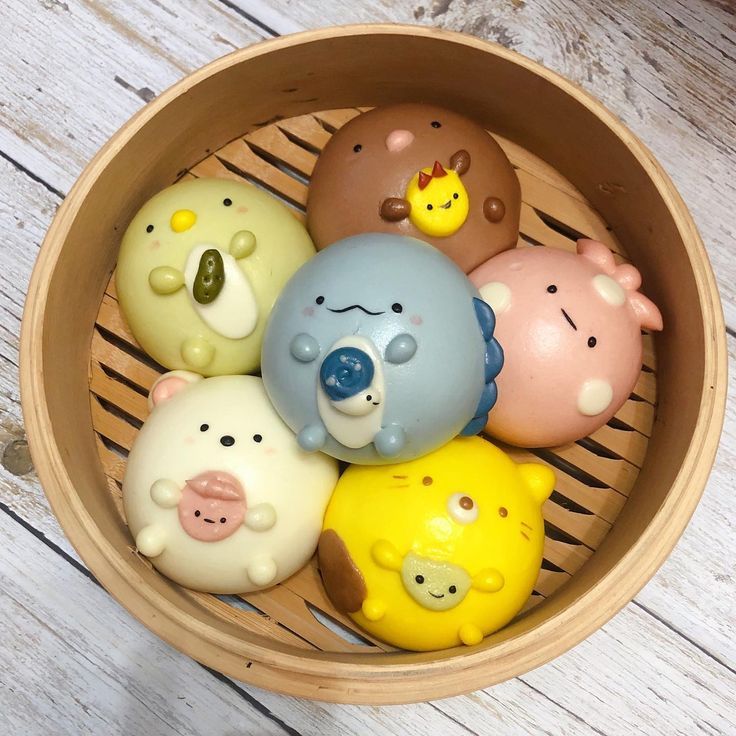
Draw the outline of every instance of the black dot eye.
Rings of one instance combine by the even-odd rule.
[[[452,586],[449,586],[448,590],[450,594],[455,594],[457,591],[457,589],[455,585],[450,585]]]
[[[227,435],[220,437],[220,442],[223,446],[228,447],[229,447],[235,444],[235,439],[231,436]]]
[[[457,200],[459,198],[459,194],[458,193],[454,193],[453,195],[453,199]]]
[[[593,348],[596,346],[597,342],[596,338],[594,336],[590,336],[592,337],[589,337],[587,343],[589,348]]]
[[[195,517],[197,517],[201,516],[201,512],[199,510],[195,510],[195,514],[194,512]]]
[[[367,395],[366,398],[367,401],[372,401],[372,395]]]
[[[232,204],[232,200],[229,198],[225,198],[223,201],[223,205],[227,207],[231,206]]]
[[[552,294],[557,292],[557,286],[553,284],[552,284],[547,287],[547,292],[552,293]]]
[[[362,150],[362,146],[361,144],[357,144],[353,147],[353,151],[357,153],[358,153]]]
[[[440,128],[441,127],[441,123],[440,122],[436,120],[431,122],[431,126],[436,129]]]
[[[260,443],[261,442],[263,438],[262,435],[258,434],[254,434],[256,435],[253,435],[253,439],[256,443]]]
[[[220,523],[225,524],[227,520],[226,517],[221,517],[220,519]]]
[[[316,301],[316,304],[320,305],[324,303],[325,299],[324,296],[318,296],[315,301]]]
[[[433,205],[431,204],[427,204],[426,209],[431,211],[432,209],[433,211]]]
[[[153,232],[154,228],[155,227],[151,224],[149,224],[146,228],[146,232],[149,233]]]
[[[403,306],[399,303],[396,303],[392,304],[392,311],[396,313],[402,313],[403,311]]]
[[[501,517],[504,518],[508,516],[508,511],[504,506],[500,507],[499,508],[498,512]]]
[[[205,432],[209,429],[209,425],[205,423],[199,426],[201,427],[199,428],[201,432]]]
[[[423,584],[425,579],[424,578],[421,574],[415,576],[415,581],[419,584]]]

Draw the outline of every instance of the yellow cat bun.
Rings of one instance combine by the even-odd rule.
[[[397,647],[421,651],[476,644],[511,620],[523,606],[532,591],[540,569],[544,539],[544,526],[541,507],[554,488],[554,473],[543,464],[515,464],[505,453],[479,437],[457,438],[440,449],[415,461],[387,466],[350,466],[342,476],[328,507],[319,546],[319,563],[326,589],[335,606],[376,637]]]

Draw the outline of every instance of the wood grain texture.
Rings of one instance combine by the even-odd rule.
[[[194,33],[179,19],[189,14],[168,2],[115,5],[108,21],[88,13],[74,31],[86,44],[77,44],[69,28],[85,10],[81,2],[25,4],[14,0],[0,8],[4,28],[12,24],[15,33],[0,50],[2,70],[0,152],[13,157],[46,183],[45,187],[5,162],[0,170],[0,265],[0,445],[4,459],[0,471],[0,497],[67,552],[71,549],[53,518],[32,472],[17,476],[3,463],[23,439],[17,391],[17,325],[29,270],[39,242],[60,200],[47,187],[64,192],[92,153],[145,99],[115,81],[115,76],[157,93],[180,75],[178,67],[188,69],[229,49],[217,38],[232,29],[231,41],[241,43],[261,32],[222,4],[205,2],[204,16],[214,18]],[[696,160],[712,160],[716,171],[730,170],[734,155],[713,145],[712,121],[703,121],[703,137],[680,148],[654,132],[671,125],[691,131],[690,108],[712,88],[702,89],[699,74],[685,75],[688,99],[672,112],[658,107],[639,87],[645,61],[625,32],[638,37],[655,11],[636,7],[616,29],[603,19],[614,39],[581,46],[576,20],[581,11],[578,3],[556,3],[562,20],[545,29],[550,3],[512,3],[526,14],[506,22],[517,48],[580,81],[615,110],[652,147],[673,176],[698,219],[722,286],[728,277],[730,239],[711,238],[711,233],[731,235],[728,214],[711,208],[710,197],[726,202],[731,178],[718,176],[711,185]],[[675,674],[690,672],[710,688],[727,675],[718,667],[705,676],[691,665],[698,648],[677,649],[682,634],[732,667],[736,666],[732,637],[734,610],[732,491],[735,468],[736,418],[730,405],[719,459],[705,495],[691,525],[669,561],[638,598],[671,632],[658,650],[678,651],[661,678],[659,661],[648,658],[652,629],[627,624],[619,639],[629,642],[632,661],[655,662],[646,671],[652,684],[674,677],[685,693],[690,686]],[[497,733],[691,733],[690,700],[679,706],[681,691],[653,687],[667,701],[648,691],[642,698],[625,676],[633,664],[616,657],[620,641],[600,634],[568,656],[581,655],[571,667],[579,676],[548,672],[552,664],[534,673],[537,691],[517,680],[467,697],[443,701],[440,706],[477,733],[486,733],[491,723]],[[676,23],[668,20],[657,33],[665,60],[687,48],[695,64],[707,64],[710,57],[704,50],[716,43],[716,56],[726,59],[734,31],[717,5],[696,4],[676,33],[693,36],[674,46],[666,39]],[[333,718],[345,733],[365,733],[365,709],[314,705],[300,724],[304,733],[328,733]],[[325,24],[326,10],[305,20],[299,4],[279,14],[280,3],[237,2],[242,8],[269,14],[259,17],[277,31],[287,32],[304,23]],[[135,38],[164,31],[186,39],[173,64]],[[414,733],[433,717],[409,708],[370,709],[381,714],[381,732],[391,732],[393,712],[404,711],[403,732]],[[710,733],[732,733],[733,702],[702,696],[718,713]],[[390,8],[362,2],[356,7],[341,6],[333,19],[347,22],[349,12],[375,19],[377,12],[403,12],[401,2]],[[81,713],[98,697],[115,699],[108,683],[95,676],[95,689],[67,706]],[[252,689],[253,694],[286,717],[296,709],[298,702]],[[106,596],[100,594],[108,625],[100,638],[118,621],[130,624],[130,618]],[[57,576],[58,586],[87,602],[87,587],[74,576]],[[574,57],[602,59],[612,78],[575,68]],[[62,732],[76,722],[39,720],[29,733]],[[640,95],[642,114],[627,101],[616,81],[629,77],[633,95]],[[596,718],[587,703],[606,702],[605,715],[613,714],[611,725]],[[475,11],[489,17],[502,11],[501,3],[475,3]],[[734,293],[724,293],[729,324],[734,326]],[[715,84],[716,94],[733,81],[733,65]],[[442,2],[425,9],[425,20],[436,11],[434,22],[443,22]],[[504,42],[504,33],[488,22],[486,35]],[[125,75],[133,56],[140,70],[133,81]],[[147,681],[152,691],[166,693],[165,685],[153,677]],[[696,171],[690,181],[681,173],[680,159]],[[160,645],[175,657],[177,670],[186,664],[185,658]],[[734,340],[729,340],[732,377],[734,373]],[[723,93],[724,107],[732,106],[734,96]],[[146,733],[168,733],[161,723]],[[669,12],[682,11],[681,4],[667,3]],[[87,612],[79,608],[79,624],[83,629]],[[48,683],[36,681],[38,699]],[[588,3],[593,13],[605,4]],[[669,80],[669,65],[658,71]],[[58,610],[45,623],[55,625]],[[616,666],[603,667],[602,662],[614,659]],[[0,672],[11,663],[0,660]],[[414,12],[407,4],[406,21]],[[619,618],[628,617],[634,603]],[[618,619],[603,629],[606,635]],[[140,19],[156,14],[147,24]],[[69,102],[84,99],[85,106]],[[206,687],[215,687],[208,675]],[[629,59],[625,74],[622,59]]]

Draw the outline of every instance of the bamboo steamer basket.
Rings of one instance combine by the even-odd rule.
[[[22,331],[22,401],[30,446],[41,483],[65,532],[95,576],[118,601],[161,638],[206,665],[232,677],[279,692],[337,702],[388,704],[444,697],[492,685],[543,664],[588,636],[631,600],[662,563],[681,534],[702,493],[717,448],[726,397],[726,345],[722,313],[713,274],[692,219],[674,187],[649,151],[608,111],[573,84],[514,52],[464,35],[413,26],[363,25],[309,32],[265,42],[230,54],[183,79],[137,114],[96,154],[63,203],[44,241],[30,285]],[[577,236],[598,238],[642,271],[645,292],[662,308],[666,329],[655,337],[644,335],[644,370],[630,399],[608,426],[579,443],[547,451],[511,451],[515,458],[549,463],[557,471],[556,491],[545,506],[546,535],[544,567],[526,608],[511,624],[474,647],[431,653],[401,652],[350,633],[351,622],[333,609],[322,590],[315,562],[274,589],[238,598],[195,594],[168,581],[136,552],[121,513],[120,488],[127,451],[146,412],[145,394],[160,370],[139,349],[118,310],[112,277],[121,236],[135,211],[153,194],[181,177],[214,176],[251,181],[283,197],[302,218],[307,182],[317,155],[336,128],[369,106],[418,100],[446,106],[479,119],[505,149],[520,176],[523,200],[520,243],[573,249]]]

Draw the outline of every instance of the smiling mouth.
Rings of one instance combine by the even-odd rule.
[[[450,208],[452,204],[452,200],[448,200],[445,204],[441,205],[438,206],[443,209],[448,209]]]
[[[562,307],[561,309],[562,313],[566,320],[572,327],[573,329],[577,331],[577,327],[566,311]]]
[[[444,598],[444,594],[437,595],[433,593],[430,590],[430,595],[434,598],[439,599]]]
[[[341,314],[355,309],[359,309],[368,315],[377,316],[385,313],[384,311],[374,312],[367,309],[359,304],[355,304],[341,309],[336,309],[328,308],[328,311]]]
[[[215,521],[208,518],[204,518],[204,521],[207,523],[211,523],[211,524],[215,523]]]

